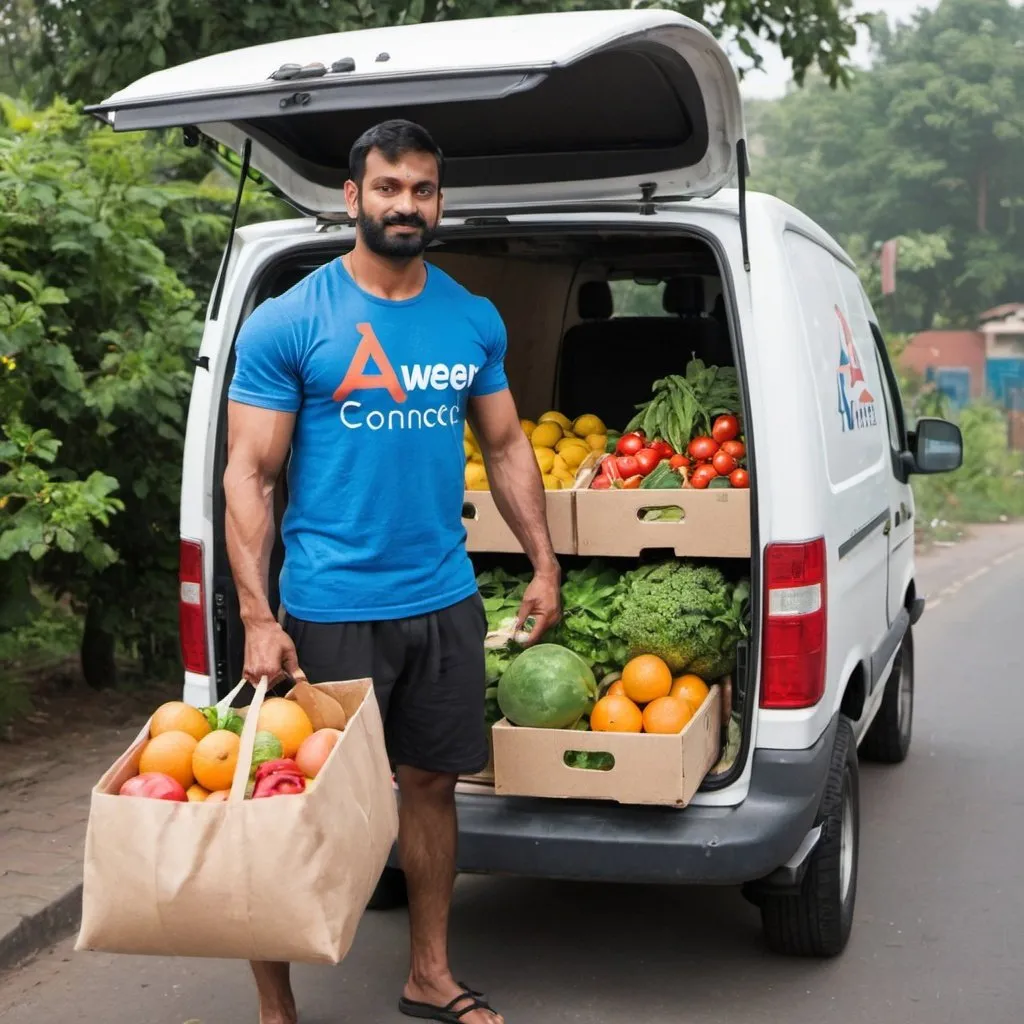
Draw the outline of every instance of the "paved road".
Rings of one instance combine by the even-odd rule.
[[[577,885],[471,878],[459,880],[452,947],[459,976],[488,989],[511,1024],[631,1024],[693,1020],[708,1024],[954,1024],[973,1016],[986,1024],[1018,1024],[1024,1002],[1024,821],[1022,728],[1024,528],[1005,526],[968,545],[925,558],[921,575],[933,605],[918,631],[918,702],[914,749],[899,769],[863,769],[863,839],[857,919],[852,942],[842,959],[826,963],[783,960],[764,952],[756,912],[733,890],[688,890]],[[256,1024],[245,965],[73,954],[68,941],[0,984],[0,1019],[5,1024],[141,1024]],[[305,1024],[389,1024],[404,1019],[393,1008],[405,964],[405,915],[395,912],[367,917],[351,959],[336,969],[299,969],[300,1006]]]

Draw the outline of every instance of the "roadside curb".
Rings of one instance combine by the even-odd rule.
[[[83,885],[79,882],[34,913],[25,915],[13,926],[0,935],[0,973],[16,968],[46,948],[65,938],[79,926],[81,919]]]

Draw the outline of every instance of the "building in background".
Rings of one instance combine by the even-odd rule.
[[[930,330],[919,333],[911,339],[901,357],[901,366],[919,375],[945,395],[955,408],[962,408],[968,401],[989,398],[1007,411],[1011,447],[1024,450],[1024,303],[1008,303],[981,313],[976,330]]]

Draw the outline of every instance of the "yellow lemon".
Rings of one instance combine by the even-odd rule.
[[[555,452],[550,448],[538,447],[534,449],[535,455],[542,474],[546,474],[551,472],[554,466]]]
[[[578,468],[586,457],[590,454],[590,450],[587,446],[573,445],[567,447],[560,452],[560,456],[570,470],[574,470]]]
[[[586,437],[587,443],[592,450],[604,452],[607,444],[607,435],[603,434],[591,434]]]
[[[589,414],[578,417],[572,425],[573,432],[580,436],[585,437],[592,434],[598,435],[602,434],[606,434],[606,427],[602,420],[595,415]]]
[[[572,424],[568,417],[557,411],[553,410],[545,413],[539,417],[538,423],[541,424],[548,422],[552,422],[558,424],[563,431],[572,430]]]
[[[533,432],[530,441],[535,448],[546,448],[553,449],[558,442],[563,436],[562,428],[555,422],[540,422]]]
[[[536,428],[537,424],[531,420],[525,419],[521,419],[520,422],[522,428],[527,437],[530,438]]]
[[[487,474],[484,465],[475,462],[471,462],[465,466],[465,485],[467,490],[486,490],[488,486]]]
[[[549,474],[544,474],[543,477],[544,488],[547,490],[561,490],[563,485],[561,480],[554,476]]]
[[[556,471],[551,474],[561,481],[564,489],[571,489],[575,481],[575,476],[571,471],[567,470],[562,472]]]
[[[472,444],[468,441],[464,441],[464,451],[466,459],[468,460],[472,457],[475,452],[475,449]]]
[[[585,440],[575,437],[565,436],[555,445],[555,449],[560,453],[566,448],[576,446],[582,448],[584,451],[589,450],[587,442]]]
[[[484,461],[482,453],[476,450],[474,450],[470,456],[470,462],[482,465]]]
[[[551,471],[553,475],[559,475],[568,471],[568,465],[564,459],[560,454],[556,454],[554,457]]]

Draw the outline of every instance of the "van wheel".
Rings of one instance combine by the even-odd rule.
[[[865,736],[861,746],[861,756],[866,760],[889,764],[901,763],[907,756],[911,742],[914,699],[914,649],[912,633],[908,626],[901,649],[886,684],[884,696],[876,716]]]
[[[386,910],[395,909],[406,906],[408,902],[408,896],[405,876],[403,871],[397,868],[385,867],[367,907],[372,910]]]
[[[855,738],[848,718],[840,717],[825,789],[816,823],[823,826],[822,838],[810,858],[799,893],[794,895],[764,893],[760,899],[761,916],[768,946],[772,951],[790,956],[811,957],[833,957],[843,951],[851,934],[856,893],[859,843],[859,776]]]

